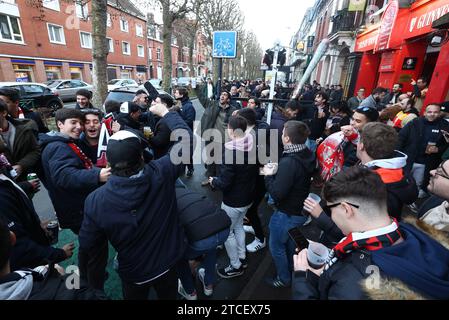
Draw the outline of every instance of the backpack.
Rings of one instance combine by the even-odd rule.
[[[231,225],[231,220],[224,210],[208,199],[205,195],[189,190],[185,188],[177,187],[176,190],[177,205],[181,224],[183,226],[189,243],[204,239],[214,235],[230,227]]]

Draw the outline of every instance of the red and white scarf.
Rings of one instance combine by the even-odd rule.
[[[403,237],[398,224],[397,220],[393,218],[391,224],[385,227],[364,232],[357,232],[351,233],[340,241],[332,250],[329,255],[327,262],[326,260],[325,271],[329,268],[337,261],[354,250],[359,249],[364,249],[368,251],[375,251],[390,246]]]

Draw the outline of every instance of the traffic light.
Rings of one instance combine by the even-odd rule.
[[[270,49],[269,49],[267,50],[266,50],[264,55],[263,62],[265,64],[270,68],[271,68],[273,63],[274,57],[274,50]],[[278,54],[278,65],[282,66],[285,64],[286,60],[286,50],[285,48],[281,48]]]

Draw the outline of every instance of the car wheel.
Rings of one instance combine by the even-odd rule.
[[[48,105],[47,106],[51,111],[51,115],[54,116],[54,115],[57,110],[62,108],[63,107],[61,103],[57,101],[50,101]]]

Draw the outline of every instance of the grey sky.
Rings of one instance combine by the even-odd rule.
[[[245,29],[254,31],[261,45],[263,50],[273,47],[275,41],[280,39],[281,45],[288,46],[292,36],[298,29],[307,8],[313,6],[315,0],[238,0],[241,9],[245,16]]]

